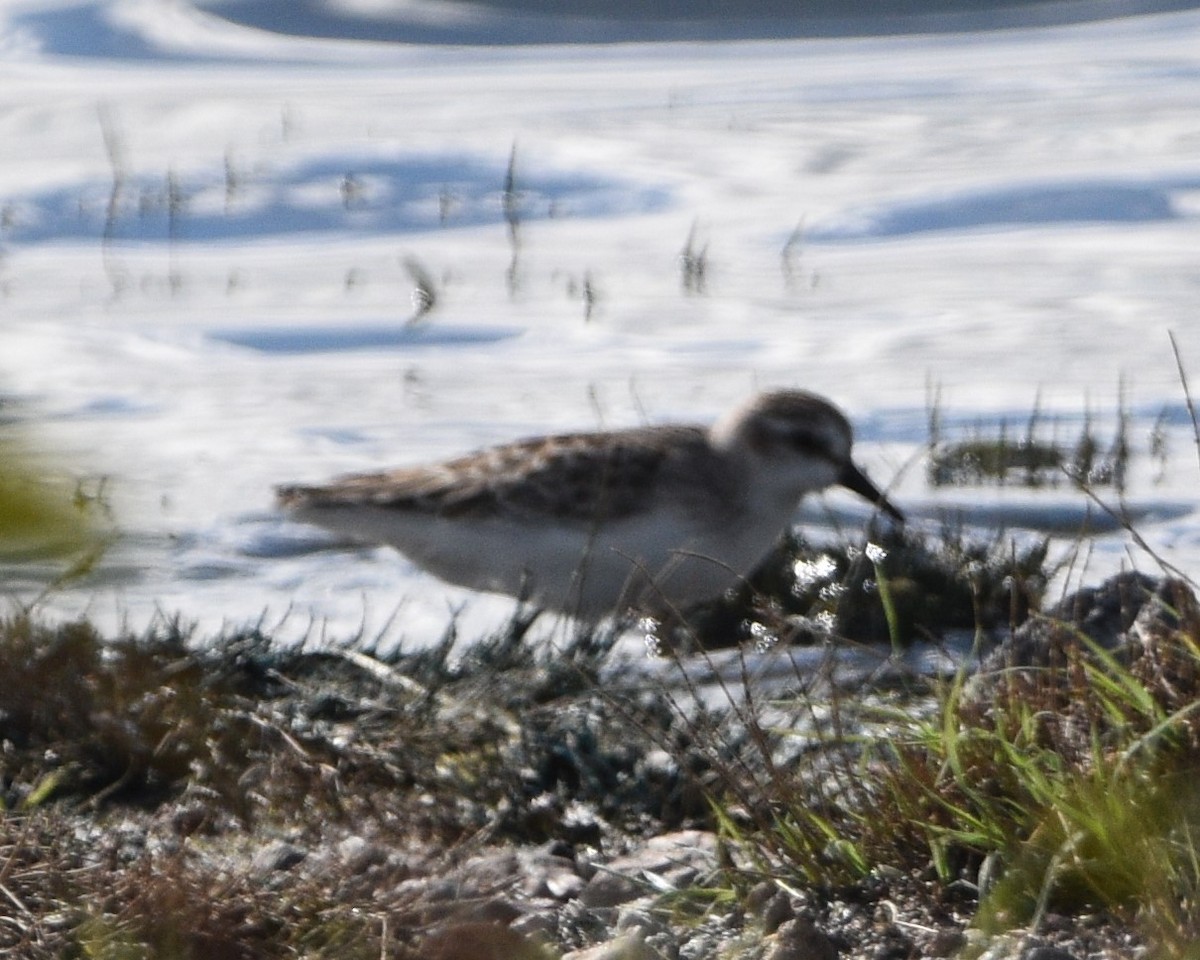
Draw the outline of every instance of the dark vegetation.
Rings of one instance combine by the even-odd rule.
[[[400,882],[479,834],[509,843],[601,842],[605,831],[643,833],[703,809],[699,792],[688,796],[681,783],[655,783],[639,769],[654,700],[611,713],[597,683],[600,648],[534,654],[520,640],[528,621],[519,619],[457,663],[448,660],[449,647],[388,661],[350,650],[282,651],[255,631],[193,642],[174,624],[140,637],[103,638],[83,622],[50,628],[21,615],[0,625],[0,725],[3,741],[0,780],[5,811],[0,842],[0,880],[20,910],[0,923],[0,948],[22,956],[274,957],[382,955],[401,956],[426,923],[423,905]],[[254,858],[266,841],[281,837],[316,848],[364,834],[388,854],[364,873],[335,861],[318,875],[287,874],[285,888],[264,884]],[[567,797],[586,798],[591,814],[572,821],[563,814]]]
[[[1131,454],[1128,415],[1122,404],[1117,411],[1116,425],[1111,438],[1099,435],[1090,415],[1085,418],[1077,436],[1065,440],[1057,436],[1059,425],[1036,405],[1023,425],[1015,431],[1003,420],[995,430],[979,424],[966,438],[944,438],[940,409],[935,405],[930,412],[926,477],[931,486],[1013,486],[1031,488],[1082,485],[1124,492]],[[1161,443],[1161,418],[1151,439],[1151,454],[1161,456],[1155,442]]]

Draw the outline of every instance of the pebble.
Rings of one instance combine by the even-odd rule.
[[[793,919],[795,915],[790,896],[779,890],[766,905],[762,911],[762,927],[765,934],[775,933],[785,923]]]
[[[434,932],[421,943],[419,954],[420,960],[542,960],[547,955],[539,944],[502,925],[481,922],[455,924]]]
[[[561,960],[660,960],[659,956],[653,948],[647,944],[639,931],[632,931],[607,942],[595,946],[565,954]]]
[[[274,841],[256,851],[251,861],[251,867],[253,871],[261,875],[265,876],[271,873],[289,870],[304,860],[308,854],[307,850],[284,841]]]
[[[614,859],[603,865],[597,864],[596,871],[580,895],[581,903],[590,908],[611,908],[632,901],[647,893],[661,893],[685,888],[717,868],[717,841],[714,833],[698,830],[685,830],[654,837],[632,853]]]
[[[771,942],[764,956],[764,960],[838,960],[838,950],[831,940],[810,921],[804,918],[795,918],[782,924],[771,938]]]
[[[1076,958],[1069,952],[1060,948],[1048,946],[1037,946],[1025,951],[1022,955],[1021,960],[1076,960]]]

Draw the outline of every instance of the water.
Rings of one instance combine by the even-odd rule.
[[[386,549],[337,550],[320,534],[287,522],[273,507],[272,485],[437,458],[526,434],[684,419],[706,421],[766,386],[803,386],[832,396],[856,422],[863,466],[919,524],[936,531],[949,511],[989,538],[999,527],[1056,533],[1059,555],[1079,554],[1069,578],[1091,582],[1126,565],[1155,571],[1158,562],[1113,521],[1078,539],[1080,517],[1107,515],[1071,489],[949,491],[926,486],[922,461],[932,396],[952,431],[1025,424],[1036,405],[1048,430],[1068,437],[1087,417],[1107,436],[1123,410],[1135,455],[1127,496],[1140,535],[1155,554],[1187,571],[1199,569],[1195,445],[1169,332],[1175,334],[1185,371],[1200,371],[1200,339],[1194,331],[1198,210],[1195,107],[1200,93],[1200,13],[1181,11],[1116,21],[959,33],[687,42],[457,46],[395,41],[369,12],[306,7],[357,29],[376,22],[376,42],[295,36],[282,21],[251,28],[175,2],[8,3],[0,48],[0,397],[72,483],[103,490],[121,535],[94,573],[43,600],[45,611],[135,627],[177,613],[207,630],[264,619],[286,637],[388,635],[393,642],[427,643],[457,617],[463,637],[491,628],[512,604],[443,586]],[[430,30],[471,32],[450,7],[412,4]],[[706,261],[704,293],[685,291],[679,257],[687,244]],[[435,284],[437,307],[415,324],[413,262]],[[27,568],[9,571],[9,594],[26,601],[38,589]],[[799,516],[806,526],[827,522],[819,502]],[[1166,454],[1150,455],[1160,421]],[[823,506],[853,510],[834,493]]]

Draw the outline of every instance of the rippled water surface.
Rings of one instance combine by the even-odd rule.
[[[424,644],[459,617],[464,636],[504,618],[512,604],[442,586],[387,549],[348,550],[282,517],[271,502],[273,484],[434,459],[526,434],[676,420],[709,421],[755,390],[800,385],[832,396],[856,422],[861,463],[924,530],[963,523],[979,537],[1052,535],[1068,581],[1093,580],[1124,566],[1200,568],[1196,446],[1180,370],[1200,377],[1198,297],[1200,14],[1186,9],[1115,20],[1042,4],[1006,29],[843,30],[839,36],[727,28],[735,39],[682,42],[678,26],[578,43],[579,22],[444,3],[330,5],[66,1],[8,3],[0,14],[0,395],[6,417],[55,455],[68,484],[102,492],[120,535],[94,573],[53,591],[46,609],[134,626],[176,613],[210,628],[261,620],[284,635],[377,636]],[[1068,448],[1085,429],[1109,446],[1123,436],[1132,451],[1125,492],[1097,487],[1100,504],[1065,484],[950,489],[926,483],[931,409],[945,438],[1035,433]],[[808,531],[859,529],[865,514],[835,493],[797,515]],[[9,593],[27,601],[54,569],[10,565]],[[342,31],[304,29],[303,16],[342,24]]]

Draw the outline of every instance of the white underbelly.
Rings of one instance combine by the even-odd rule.
[[[683,515],[670,514],[650,520],[622,521],[592,532],[583,527],[518,522],[495,519],[453,519],[362,507],[351,510],[316,510],[298,517],[359,540],[392,545],[421,566],[445,580],[477,590],[506,593],[590,619],[633,606],[662,609],[678,608],[722,593],[751,571],[772,545],[782,528],[754,529],[744,522],[700,528]]]

